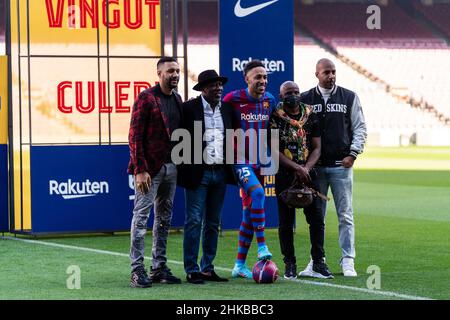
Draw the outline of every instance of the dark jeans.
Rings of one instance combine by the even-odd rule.
[[[290,208],[277,196],[284,190],[291,186],[294,175],[293,171],[289,171],[280,169],[279,173],[276,175],[275,186],[277,197],[278,207],[279,227],[278,231],[280,243],[281,251],[284,257],[283,260],[286,263],[296,263],[293,233],[293,228],[295,221],[295,208]],[[322,212],[317,206],[321,207],[322,203],[315,198],[315,199],[311,205],[303,210],[308,224],[309,224],[311,247],[311,256],[314,262],[320,261],[325,257],[324,246],[324,239],[325,229],[324,216],[317,212]],[[311,172],[311,177],[313,181],[313,186],[317,191],[316,181],[314,172]]]
[[[183,252],[185,273],[201,272],[208,272],[214,270],[213,261],[216,255],[221,214],[226,188],[226,178],[225,169],[213,170],[205,170],[199,188],[191,190],[187,188],[185,192],[186,206],[186,213],[184,229],[184,233]],[[202,239],[202,248],[203,254],[199,267],[197,263],[199,251],[200,241]]]

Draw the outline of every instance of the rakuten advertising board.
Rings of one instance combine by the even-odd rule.
[[[31,146],[31,204],[33,233],[95,232],[108,232],[129,230],[131,223],[134,198],[134,184],[132,176],[127,174],[127,166],[129,159],[129,146]],[[227,191],[223,210],[222,229],[239,229],[242,208],[238,188],[230,186]],[[184,189],[177,188],[173,209],[172,228],[182,228],[184,224],[185,206]],[[277,224],[276,207],[270,205],[265,207],[268,212],[266,226],[271,227]],[[274,196],[274,187],[268,179],[265,184],[267,196]],[[153,224],[153,212],[148,222],[149,229]]]

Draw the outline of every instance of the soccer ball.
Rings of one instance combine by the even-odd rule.
[[[278,269],[275,263],[269,260],[261,260],[263,261],[258,261],[254,266],[252,272],[253,279],[258,283],[272,283],[276,281],[279,275]]]

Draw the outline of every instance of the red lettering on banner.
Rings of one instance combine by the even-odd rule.
[[[91,18],[91,22],[92,28],[98,28],[98,0],[91,0],[91,5],[89,6],[87,2],[89,1],[87,0],[80,0],[80,24],[81,28],[85,28],[87,27],[87,23],[86,19],[87,13]]]
[[[106,86],[106,82],[100,82],[99,87],[99,112],[102,113],[111,113],[113,109],[111,106],[107,106],[107,101]]]
[[[120,11],[116,9],[112,9],[113,17],[113,21],[109,20],[109,22],[107,21],[109,17],[108,16],[107,14],[108,10],[111,10],[111,4],[119,4],[119,0],[103,0],[103,5],[102,3],[103,11],[103,22],[104,26],[109,26],[109,28],[114,29],[119,28],[120,26]],[[109,7],[108,9],[107,2],[109,2]]]
[[[72,113],[72,106],[67,106],[64,104],[65,100],[65,94],[64,90],[67,88],[72,88],[72,83],[69,81],[64,81],[59,84],[57,88],[58,96],[58,108],[61,112],[66,113]]]
[[[124,93],[122,93],[122,89],[126,88],[130,88],[131,82],[116,82],[115,85],[115,89],[116,95],[115,93],[116,103],[116,112],[119,113],[126,113],[130,112],[130,106],[124,106],[123,107],[122,102],[128,100],[128,94]]]
[[[144,90],[151,87],[150,83],[146,82],[142,82],[139,81],[135,82],[134,83],[134,94],[135,100],[139,94]]]
[[[48,19],[49,27],[54,28],[63,28],[63,18],[66,2],[67,6],[68,24],[69,28],[75,28],[76,24],[76,19],[80,19],[80,28],[88,28],[88,16],[91,21],[90,27],[94,28],[98,28],[99,22],[99,11],[103,15],[101,20],[104,26],[108,26],[112,29],[120,28],[122,20],[127,28],[132,29],[139,29],[144,23],[144,7],[148,6],[148,18],[149,22],[148,29],[156,29],[157,25],[156,9],[161,0],[102,0],[101,11],[99,8],[98,0],[56,0],[56,12],[54,4],[55,0],[45,0]],[[131,12],[132,5],[131,1],[135,1],[135,12]],[[79,17],[77,17],[76,5],[79,9]],[[108,16],[108,10],[111,15]]]
[[[52,0],[46,0],[46,6],[49,24],[49,27],[54,28],[60,28],[62,27],[63,15],[64,5],[64,1],[58,0],[56,12],[56,16],[55,14]]]
[[[118,81],[113,84],[115,90],[114,95],[115,106],[111,106],[107,105],[107,85],[105,81],[98,82],[88,81],[85,83],[78,81],[73,82],[69,81],[63,81],[57,85],[57,95],[58,109],[63,113],[73,113],[73,106],[68,105],[66,97],[67,90],[71,89],[74,97],[75,97],[75,109],[79,112],[85,114],[92,113],[98,105],[99,113],[112,113],[115,108],[115,113],[129,113],[131,110],[131,106],[123,104],[129,99],[131,94],[134,94],[134,99],[136,99],[140,92],[151,87],[150,83],[143,81],[129,82],[131,81]],[[96,92],[95,88],[96,84],[98,87],[98,97],[94,96]],[[87,93],[87,104],[83,105],[84,98]]]
[[[77,26],[77,18],[76,20],[77,14],[77,8],[75,5],[75,0],[69,0],[68,13],[68,27],[71,28],[76,28]]]
[[[159,5],[159,0],[146,0],[145,3],[145,4],[149,6],[149,29],[156,29],[156,6]]]
[[[77,81],[76,83],[75,81],[76,104],[76,109],[82,113],[89,113],[93,111],[95,107],[94,100],[94,90],[95,90],[93,81],[89,81],[88,84],[88,104],[87,106],[83,106],[83,96],[82,83],[81,81]]]
[[[137,29],[141,27],[142,23],[142,9],[140,10],[138,9],[143,7],[142,6],[142,0],[136,0],[136,20],[135,22],[131,22],[131,5],[130,0],[125,0],[125,9],[124,7],[125,15],[125,24],[128,28],[133,29]]]

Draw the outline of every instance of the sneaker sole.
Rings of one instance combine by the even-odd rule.
[[[248,279],[252,279],[252,277],[248,277],[243,274],[239,273],[235,274],[236,273],[232,273],[232,278],[241,278]]]
[[[187,283],[195,285],[201,285],[205,284],[204,280],[203,282],[196,282],[190,281],[186,281]]]
[[[297,279],[297,276],[294,276],[290,277],[284,276],[284,278],[288,280]]]
[[[312,271],[312,276],[313,278],[326,279],[333,279],[334,277],[333,275],[325,276],[317,272]]]
[[[325,276],[319,273],[312,271],[303,271],[299,273],[299,276],[304,277],[314,278],[323,279],[334,279],[334,277],[333,275],[327,276]]]
[[[349,267],[348,272],[350,272],[350,274],[346,274],[346,271],[343,267],[342,269],[342,273],[344,277],[357,277],[357,274],[355,270],[353,269],[355,268],[350,268]]]
[[[147,285],[141,285],[132,283],[131,282],[130,287],[135,288],[149,288],[153,286],[151,284]]]
[[[301,277],[312,277],[311,271],[309,270],[307,271],[303,270],[305,271],[301,271],[298,275]]]
[[[159,281],[156,283],[167,284],[169,285],[174,284],[180,284],[182,283],[181,280],[179,281]]]
[[[182,282],[181,280],[177,281],[163,280],[153,280],[152,278],[152,283],[170,284],[181,284]]]
[[[260,261],[266,260],[270,260],[272,259],[272,255],[267,255],[263,256],[256,258]]]

